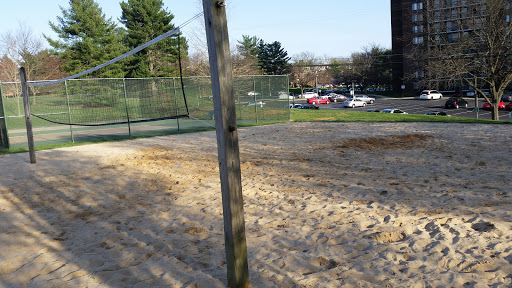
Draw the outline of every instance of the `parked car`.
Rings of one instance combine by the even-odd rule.
[[[364,107],[366,106],[366,102],[359,98],[349,98],[343,102],[343,107],[349,107],[353,108],[358,107]]]
[[[512,102],[512,95],[503,95],[502,97],[502,101],[505,102]]]
[[[310,104],[314,104],[312,105],[319,104],[328,104],[330,103],[330,99],[321,97],[323,98],[315,97],[317,98],[313,98],[307,99],[307,103]]]
[[[379,113],[388,113],[403,114],[408,114],[408,113],[399,109],[384,109]]]
[[[296,108],[299,109],[319,109],[319,107],[314,105],[308,104],[303,104],[299,107]]]
[[[259,93],[254,91],[250,91],[249,93],[248,91],[248,96],[256,96],[261,94]]]
[[[305,92],[303,95],[305,99],[315,98],[319,96],[316,92]]]
[[[292,92],[291,92],[282,91],[278,92],[279,99],[294,99],[294,97]]]
[[[444,96],[441,93],[436,90],[423,90],[420,95],[420,99],[425,100],[440,99]]]
[[[265,103],[267,102],[259,101],[257,102],[250,102],[246,105],[249,106],[257,106],[262,107],[267,104]]]
[[[360,99],[364,101],[365,103],[369,104],[373,104],[375,102],[375,98],[370,97],[366,95],[360,95],[353,97],[359,99]]]
[[[369,109],[365,110],[365,112],[380,112],[380,110],[376,109]]]
[[[482,109],[485,110],[492,110],[492,109],[491,105],[487,102],[485,103],[484,104]],[[502,100],[498,105],[498,109],[501,110],[501,109],[505,109],[505,104]]]
[[[429,115],[442,116],[448,116],[446,112],[430,111],[432,112],[426,112],[425,115]]]
[[[462,98],[458,97],[451,97],[453,98],[449,98],[445,103],[445,108],[453,108],[458,109],[459,107],[463,107],[467,108],[468,106],[468,102]]]
[[[301,109],[300,106],[301,108],[302,104],[290,104],[290,108],[293,109]]]
[[[507,104],[505,107],[505,110],[510,111],[512,111],[512,103],[509,103],[511,104]]]
[[[342,102],[348,99],[346,96],[338,94],[332,93],[328,95],[330,101],[335,103],[338,102]]]

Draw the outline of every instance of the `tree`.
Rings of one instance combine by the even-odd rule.
[[[288,55],[286,51],[282,48],[280,42],[276,41],[272,43],[265,43],[261,39],[258,45],[259,52],[258,55],[258,61],[261,68],[267,75],[285,75],[291,73],[291,65],[288,63],[291,59]]]
[[[498,120],[498,105],[506,88],[512,80],[512,29],[510,0],[467,0],[469,6],[474,8],[458,12],[462,16],[450,22],[449,28],[447,23],[432,25],[428,27],[426,40],[428,49],[416,49],[414,57],[423,64],[426,83],[445,83],[450,86],[456,86],[462,83],[472,88],[486,100],[492,106],[492,120]],[[438,9],[428,9],[432,14],[427,17],[439,17],[439,6]],[[489,89],[490,97],[485,94],[483,89]],[[437,33],[443,29],[452,33]]]
[[[126,2],[121,2],[122,15],[120,19],[127,29],[126,44],[130,49],[137,47],[175,28],[172,22],[174,15],[164,9],[162,0],[129,0]],[[179,75],[178,64],[178,42],[177,38],[172,36],[155,44],[132,56],[130,60],[128,75],[130,77],[148,77],[171,76]],[[187,57],[188,44],[184,37],[181,37],[181,56],[183,60]]]
[[[351,68],[351,59],[345,58],[335,59],[337,58],[333,58],[328,61],[329,66],[328,67],[328,71],[332,77],[332,81],[333,85],[340,86],[344,84],[348,85],[354,78]]]
[[[243,39],[238,41],[237,48],[237,52],[245,58],[257,58],[260,51],[259,46],[260,39],[256,36],[251,37],[247,35],[242,35]]]
[[[311,52],[303,52],[295,56],[294,55],[294,60],[292,76],[292,82],[296,83],[301,89],[301,93],[303,93],[303,88],[309,85],[314,85],[317,75],[317,66],[315,66],[317,63],[316,56]]]
[[[125,47],[122,43],[123,31],[118,29],[112,20],[106,18],[98,4],[93,0],[69,0],[69,9],[60,8],[62,15],[57,17],[57,24],[49,22],[51,29],[58,34],[59,40],[54,40],[49,37],[44,36],[49,43],[55,53],[62,59],[64,70],[72,75],[86,70],[108,61],[120,55],[126,51]],[[96,71],[91,74],[94,77],[124,77],[123,63],[117,62],[103,69]]]

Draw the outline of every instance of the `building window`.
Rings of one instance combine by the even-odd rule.
[[[450,33],[452,34],[448,34],[448,41],[449,43],[453,43],[456,42],[459,37],[459,34],[457,33]]]
[[[422,22],[423,20],[423,14],[414,14],[412,17],[412,21],[415,22]]]
[[[422,2],[418,2],[416,3],[412,3],[412,10],[414,11],[418,10],[422,10],[423,9],[423,5]]]
[[[453,30],[454,30],[452,26],[453,26],[452,22],[446,22],[446,31],[449,32]]]
[[[424,76],[424,71],[419,71],[415,72],[415,78],[423,78]]]
[[[423,37],[414,37],[413,40],[413,44],[417,45],[419,44],[423,44]]]
[[[423,33],[423,25],[415,25],[417,26],[413,26],[413,33]]]

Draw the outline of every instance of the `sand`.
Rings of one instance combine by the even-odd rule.
[[[512,164],[512,125],[482,125],[427,123],[285,123],[239,129],[243,192],[251,287],[512,287],[512,185],[510,181]],[[199,133],[150,138],[65,148],[37,152],[37,164],[29,164],[28,153],[0,156],[0,287],[225,287],[227,283],[222,213],[215,130]]]

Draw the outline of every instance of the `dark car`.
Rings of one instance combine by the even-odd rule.
[[[299,107],[296,108],[299,109],[319,109],[319,107],[314,105],[308,104],[303,104]]]
[[[502,97],[502,101],[505,102],[512,102],[512,95],[503,95]]]
[[[448,116],[446,112],[430,111],[432,112],[426,112],[425,115],[443,116]]]
[[[330,102],[334,102],[334,103],[338,102],[342,102],[346,100],[347,98],[346,96],[334,93],[332,93],[328,95],[329,97]]]
[[[459,107],[463,107],[467,108],[468,104],[468,102],[462,98],[458,97],[454,97],[449,99],[445,102],[445,108],[453,108],[458,109]]]

